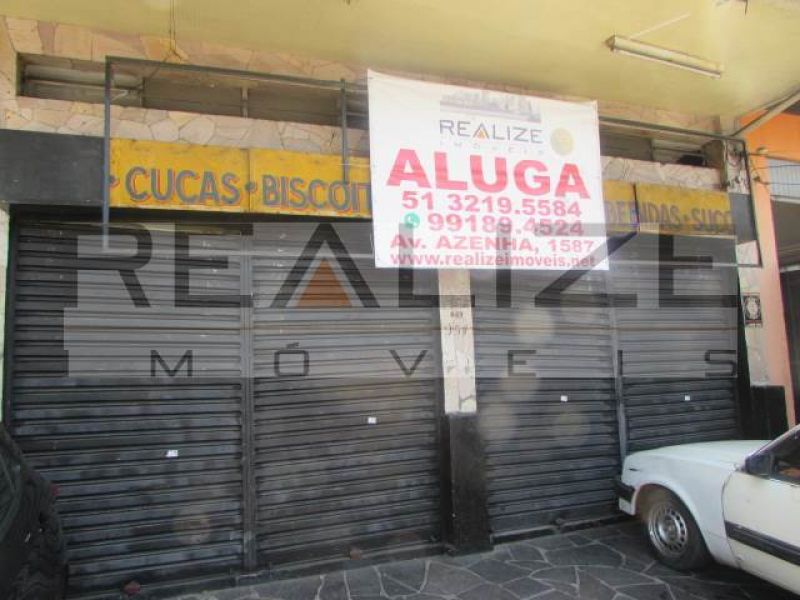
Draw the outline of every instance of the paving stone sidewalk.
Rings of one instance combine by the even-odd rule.
[[[532,598],[539,600],[756,600],[800,600],[797,596],[781,590],[739,571],[716,566],[698,573],[680,573],[666,568],[651,557],[640,531],[632,522],[568,534],[548,536],[497,546],[493,552],[459,557],[443,556],[391,563],[341,572],[216,591],[209,591],[180,596],[173,600],[524,600]]]

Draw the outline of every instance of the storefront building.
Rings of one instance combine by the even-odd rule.
[[[166,108],[114,105],[109,113],[111,136],[105,146],[103,97],[57,99],[46,90],[62,69],[82,71],[96,84],[97,65],[121,52],[156,81],[152,60],[159,61],[169,40],[14,18],[2,20],[0,70],[5,74],[0,151],[5,166],[0,178],[8,238],[3,419],[35,465],[60,487],[59,505],[70,550],[72,595],[99,598],[135,584],[155,593],[437,552],[487,549],[496,541],[615,518],[614,476],[627,452],[674,443],[737,437],[743,433],[742,410],[752,410],[750,346],[764,343],[740,327],[740,270],[754,268],[752,246],[766,239],[753,228],[747,172],[729,166],[740,146],[714,130],[713,120],[609,103],[600,110],[616,118],[638,116],[637,129],[661,136],[642,114],[670,129],[671,151],[642,161],[635,140],[612,128],[603,131],[603,173],[607,228],[614,245],[608,271],[377,269],[372,238],[367,129],[363,110],[363,71],[328,61],[307,61],[207,44],[180,51],[182,64],[209,68],[197,80],[192,69],[156,62],[159,76],[186,77],[186,95],[205,77],[242,77],[244,71],[280,73],[266,89],[296,107],[298,85],[342,100],[344,122],[336,110],[314,123],[299,108],[283,121],[274,117],[288,105],[254,103],[263,116],[222,114],[224,87],[204,90],[202,107]],[[681,127],[699,149],[701,167],[673,138]],[[102,226],[105,164],[109,170],[110,224]],[[782,374],[771,381],[789,393],[791,383]],[[784,427],[796,414],[784,409]]]

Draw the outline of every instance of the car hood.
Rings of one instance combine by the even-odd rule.
[[[664,458],[692,462],[711,464],[734,468],[744,463],[745,458],[768,443],[768,440],[737,440],[733,441],[724,441],[688,444],[664,447],[633,454],[627,458],[632,463],[649,458]]]

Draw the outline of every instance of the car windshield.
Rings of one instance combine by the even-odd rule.
[[[775,463],[775,471],[779,476],[788,478],[795,481],[800,481],[800,429],[796,429],[774,449]]]

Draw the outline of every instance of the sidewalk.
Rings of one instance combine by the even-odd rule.
[[[452,558],[445,556],[391,563],[354,570],[217,591],[209,591],[179,596],[172,600],[525,600],[531,598],[538,600],[726,600],[800,600],[796,597],[741,572],[717,566],[696,575],[674,572],[652,559],[639,529],[632,522],[568,534],[543,537],[497,546],[493,552]]]

